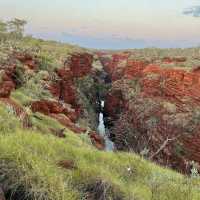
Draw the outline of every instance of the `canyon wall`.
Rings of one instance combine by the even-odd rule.
[[[0,67],[0,101],[8,105],[20,118],[25,128],[31,128],[32,126],[30,118],[27,110],[30,108],[33,113],[41,113],[60,122],[61,124],[75,133],[80,134],[84,133],[89,135],[92,142],[97,148],[102,149],[104,148],[104,140],[95,132],[97,127],[98,119],[98,97],[96,93],[96,88],[98,85],[98,81],[95,77],[98,70],[93,67],[93,60],[94,62],[93,54],[89,53],[74,53],[68,57],[63,66],[59,67],[54,70],[45,71],[40,69],[40,65],[39,58],[35,57],[35,56],[24,53],[13,52],[6,63]],[[49,129],[49,132],[59,137],[65,137],[63,130]],[[17,93],[17,101],[13,97]],[[28,100],[24,103],[27,98]]]
[[[126,51],[117,53],[100,52],[94,53],[75,53],[71,55],[63,65],[52,71],[45,71],[40,70],[40,63],[37,57],[26,54],[14,52],[11,56],[9,62],[0,68],[0,100],[12,107],[19,116],[23,116],[23,126],[32,128],[31,122],[28,114],[24,106],[29,106],[33,113],[41,113],[55,119],[67,128],[78,134],[83,133],[89,134],[91,140],[96,147],[100,149],[104,149],[104,140],[94,131],[97,129],[99,108],[100,99],[105,100],[105,107],[104,111],[105,123],[109,129],[111,138],[115,143],[117,150],[133,151],[162,165],[170,167],[184,173],[189,173],[194,163],[200,164],[200,132],[200,72],[199,68],[184,68],[178,67],[178,64],[186,62],[187,58],[183,57],[176,58],[166,57],[162,58],[159,64],[155,58],[151,60],[134,58],[134,53]],[[13,99],[11,94],[16,91],[24,92],[27,87],[27,81],[22,78],[26,76],[32,80],[45,90],[39,93],[45,93],[42,97],[35,97],[23,105]],[[59,137],[64,137],[62,130],[48,130]],[[175,65],[163,66],[163,64],[173,64]],[[51,96],[45,97],[47,91]],[[40,77],[38,82],[35,77]]]
[[[158,64],[142,59],[136,59],[129,52],[112,54],[98,53],[99,58],[104,66],[105,70],[109,73],[109,77],[112,84],[111,88],[108,93],[106,99],[105,112],[106,120],[112,134],[112,138],[118,150],[134,151],[162,165],[170,167],[184,173],[190,173],[191,168],[194,163],[200,164],[200,72],[199,68],[192,69],[188,69],[177,67],[162,67],[162,63]],[[174,65],[181,62],[185,62],[187,58],[162,58],[163,63],[174,63]]]

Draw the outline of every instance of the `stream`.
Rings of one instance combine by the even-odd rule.
[[[104,103],[105,103],[102,99],[101,101],[101,105],[100,105],[101,107],[99,115],[99,119],[98,130],[97,128],[99,135],[103,137],[105,141],[105,150],[108,151],[113,151],[114,149],[114,144],[109,138],[109,130],[105,127],[104,120],[103,112],[102,112],[104,108]]]

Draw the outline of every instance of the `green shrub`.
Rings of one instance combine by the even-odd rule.
[[[54,71],[55,67],[54,69],[54,60],[53,58],[48,55],[50,54],[45,53],[41,53],[38,55],[39,63],[39,69],[41,70],[50,71]]]
[[[35,74],[28,80],[26,82],[20,89],[21,92],[25,95],[35,100],[42,99],[48,99],[52,97],[52,96],[48,90],[46,89],[45,88],[45,83],[42,79],[41,81],[41,74],[39,73],[37,74]]]
[[[1,103],[0,104],[0,135],[2,134],[4,135],[10,133],[14,133],[17,128],[21,127],[21,124],[19,120],[16,116],[14,111],[12,107],[7,105],[7,106]]]

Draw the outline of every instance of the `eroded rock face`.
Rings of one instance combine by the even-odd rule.
[[[93,54],[82,53],[80,54],[74,54],[65,62],[63,67],[58,69],[53,73],[43,71],[46,76],[41,77],[41,83],[43,87],[51,92],[52,96],[51,100],[41,99],[36,101],[30,102],[32,112],[39,112],[55,119],[67,128],[78,134],[85,133],[89,135],[93,144],[99,149],[103,149],[104,143],[103,139],[94,132],[90,131],[96,126],[92,127],[86,122],[82,123],[85,127],[80,126],[78,120],[84,120],[84,118],[88,117],[87,109],[85,106],[85,101],[91,102],[95,102],[95,95],[90,95],[90,85],[94,82],[93,78],[94,70],[92,66],[93,62]],[[11,107],[15,113],[21,120],[25,128],[28,128],[32,126],[29,116],[23,106],[20,105],[13,100],[10,95],[13,90],[23,87],[25,83],[22,76],[25,74],[29,76],[37,76],[40,71],[39,67],[40,63],[38,58],[33,55],[30,55],[26,53],[13,52],[5,63],[0,66],[0,101]],[[49,132],[58,137],[62,138],[66,137],[64,129],[59,130],[51,128],[50,127]],[[78,88],[77,82],[80,78],[81,83],[85,84],[82,88]],[[84,80],[85,77],[89,77],[89,88],[84,88],[88,86],[87,78]],[[93,115],[95,119],[95,109]],[[82,89],[85,91],[80,91]]]
[[[69,64],[70,69],[73,74],[73,77],[77,77],[78,78],[88,75],[91,71],[93,59],[93,55],[86,53],[82,53],[84,54],[74,54],[69,61],[68,66]]]
[[[107,72],[109,76],[109,78],[113,81],[115,81],[121,78],[124,73],[124,68],[127,64],[127,61],[129,56],[129,52],[124,52],[126,53],[107,54],[103,53],[98,53],[99,59],[104,67],[105,72]]]
[[[0,97],[4,98],[8,98],[13,90],[16,88],[17,84],[16,75],[16,71],[17,61],[20,61],[24,66],[24,70],[26,65],[28,69],[34,70],[38,69],[39,62],[32,56],[28,54],[14,52],[11,56],[11,58],[6,62],[8,62],[6,65],[2,66],[0,66]]]
[[[89,54],[85,53],[83,54],[76,54],[71,56],[70,60],[66,63],[65,62],[65,67],[61,68],[57,70],[57,75],[59,76],[60,80],[52,84],[49,88],[49,89],[53,95],[57,97],[59,100],[63,100],[66,103],[70,104],[75,108],[77,112],[81,113],[79,102],[78,104],[77,93],[75,83],[75,79],[83,77],[89,74],[90,74],[92,68],[93,56]]]
[[[100,135],[95,132],[90,132],[89,135],[94,146],[96,146],[97,149],[101,150],[105,149],[105,144],[104,140]]]
[[[77,121],[79,119],[86,108],[80,103],[80,96],[78,96],[77,80],[82,78],[83,81],[85,76],[91,76],[93,72],[92,69],[93,56],[84,52],[83,54],[78,54],[72,55],[70,59],[66,62],[64,67],[56,70],[56,73],[58,77],[57,81],[52,82],[48,88],[56,100],[52,101],[48,100],[42,100],[36,101],[31,103],[31,108],[33,112],[40,112],[53,118],[60,122],[60,123],[74,132],[79,134],[81,133],[85,133],[88,131],[88,127],[84,127],[78,126]],[[99,149],[104,149],[104,142],[103,138],[96,133],[90,130],[89,136],[94,146]],[[64,137],[60,132],[52,130],[54,134],[60,137]],[[91,102],[93,97],[95,102],[95,95],[94,97],[90,95],[89,99]],[[83,88],[84,90],[87,88]]]
[[[64,67],[57,70],[56,73],[59,79],[55,81],[50,84],[49,89],[52,94],[57,100],[58,101],[71,105],[71,108],[75,110],[74,116],[75,120],[71,118],[73,118],[72,113],[71,113],[66,110],[65,110],[64,114],[73,122],[77,120],[77,119],[81,117],[85,117],[89,114],[84,115],[86,110],[85,106],[88,106],[82,104],[84,100],[84,99],[89,102],[85,102],[88,103],[93,100],[90,98],[93,98],[95,103],[95,93],[93,97],[91,94],[93,93],[91,88],[91,91],[86,91],[90,89],[90,85],[88,89],[87,87],[91,84],[90,82],[93,77],[92,62],[93,64],[93,56],[87,53],[82,53],[84,54],[76,54],[72,55],[70,59],[65,62],[65,66]],[[62,119],[62,124],[69,124],[68,120],[66,119]],[[80,81],[79,85],[83,83],[83,87],[80,89],[77,84],[78,81]],[[84,77],[89,77],[88,79]],[[81,92],[80,90],[85,90]]]
[[[36,101],[31,104],[31,108],[33,112],[40,112],[47,115],[51,113],[53,113],[58,114],[63,112],[64,108],[63,109],[62,105],[55,101],[42,100],[40,101]]]
[[[64,105],[56,101],[44,100],[39,100],[41,101],[36,101],[31,104],[31,108],[33,112],[40,112],[46,115],[55,114],[63,114],[67,116],[73,122],[75,122],[78,118],[77,114],[76,114],[75,110],[70,108],[69,105]]]
[[[25,65],[30,69],[33,70],[37,70],[39,65],[39,61],[33,56],[29,54],[25,53],[23,53],[15,52],[13,55],[15,59],[19,60],[19,61]]]
[[[38,101],[32,102],[31,107],[32,111],[35,112],[39,112],[51,117],[57,120],[62,124],[76,133],[79,133],[87,131],[85,130],[87,129],[79,127],[75,124],[76,120],[77,122],[78,116],[75,110],[70,108],[70,107],[65,104],[63,105],[60,103],[56,101],[42,100]]]
[[[13,75],[15,71],[15,66],[13,65],[14,66],[6,67],[0,67],[0,97],[6,98],[10,96],[11,92],[11,91],[15,89],[16,85],[13,79]]]
[[[5,98],[10,96],[11,91],[15,88],[15,84],[11,81],[4,81],[4,83],[3,81],[1,85],[0,83],[0,89],[1,87],[0,92],[0,97],[5,97]]]
[[[117,148],[121,150],[133,150],[165,166],[168,166],[179,171],[186,173],[190,172],[191,162],[194,161],[200,164],[200,95],[200,74],[197,73],[198,69],[189,72],[182,69],[174,68],[163,68],[155,64],[150,64],[145,61],[138,61],[133,59],[127,59],[127,64],[122,71],[120,79],[116,80],[112,79],[112,87],[107,96],[105,108],[105,112],[112,124],[111,130]],[[174,60],[177,62],[182,62],[186,59]],[[114,71],[118,67],[112,67]],[[110,74],[113,75],[113,70]]]
[[[175,57],[173,58],[169,57],[165,57],[161,60],[165,63],[180,63],[188,61],[187,60],[187,58],[185,57]]]

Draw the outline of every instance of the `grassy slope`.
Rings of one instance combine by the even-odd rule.
[[[105,195],[107,199],[148,200],[196,200],[200,199],[200,192],[198,188],[200,183],[199,178],[188,178],[181,175],[170,170],[162,168],[151,163],[132,153],[122,153],[102,152],[95,149],[86,135],[76,135],[69,130],[65,130],[66,138],[62,139],[55,137],[49,133],[49,128],[53,128],[57,129],[64,128],[59,123],[48,117],[38,113],[33,114],[27,107],[29,117],[33,126],[32,129],[23,129],[19,120],[11,108],[0,103],[0,182],[7,186],[6,189],[19,192],[20,190],[30,198],[36,200],[40,199],[57,200],[89,199],[88,193],[93,194],[93,199],[99,199],[99,196]],[[43,62],[41,69],[51,71],[51,67],[59,67],[69,53],[75,51],[82,49],[68,45],[63,45],[58,43],[41,41],[33,39],[26,39],[14,45],[20,50],[25,50],[40,56]],[[27,83],[25,87],[20,88],[12,93],[12,97],[25,107],[31,101],[33,97],[29,97],[27,89],[35,95],[32,87],[28,88]],[[74,161],[76,168],[71,170],[61,168],[56,164],[63,160],[67,160]],[[1,61],[6,57],[10,50],[6,45],[2,45],[0,53]],[[38,47],[40,50],[38,54]]]
[[[62,139],[46,134],[49,126],[56,127],[61,127],[59,123],[40,114],[41,121],[40,124],[43,128],[40,132],[33,128],[38,126],[37,122],[32,120],[34,127],[30,130],[22,129],[21,124],[15,116],[10,108],[0,103],[0,120],[3,121],[0,125],[0,182],[4,185],[8,185],[11,192],[16,191],[23,190],[27,196],[32,197],[29,199],[43,199],[62,200],[85,199],[89,191],[97,195],[104,191],[107,199],[114,199],[163,200],[167,199],[186,200],[199,199],[200,195],[198,178],[189,179],[168,169],[164,169],[149,162],[144,160],[133,153],[122,153],[102,152],[95,149],[90,143],[86,135],[76,135],[68,130],[65,132],[66,138]],[[58,166],[57,163],[63,160],[67,160],[74,161],[76,168],[71,170],[65,169]],[[93,198],[98,200],[98,195]]]

